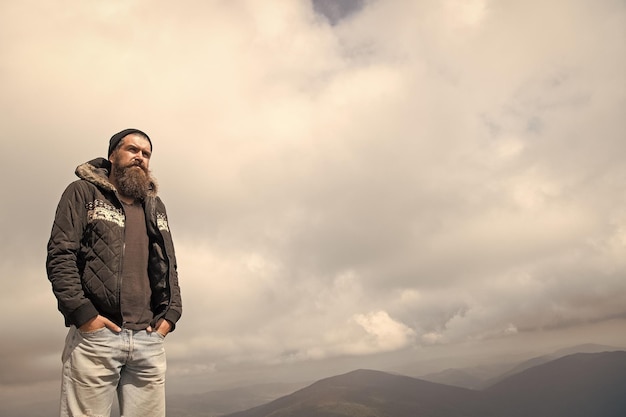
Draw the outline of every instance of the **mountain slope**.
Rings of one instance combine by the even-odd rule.
[[[507,378],[530,368],[535,367],[562,357],[577,353],[596,353],[623,350],[613,346],[594,344],[583,344],[559,350],[544,355],[531,357],[522,361],[493,363],[488,365],[484,365],[460,368],[450,368],[437,372],[426,374],[407,374],[419,379],[442,384],[456,386],[470,389],[481,390],[491,386]]]
[[[215,417],[267,403],[275,399],[290,394],[308,384],[302,383],[267,383],[209,392],[170,396],[167,400],[167,415],[178,417]]]
[[[563,357],[578,353],[600,353],[604,352],[617,351],[622,349],[610,346],[595,344],[584,344],[558,350],[549,354],[534,357],[518,364],[508,371],[485,382],[483,388],[489,387],[499,382],[523,371]]]
[[[623,417],[626,413],[626,351],[574,354],[525,370],[483,391],[477,391],[433,383],[413,378],[376,371],[360,370],[322,380],[308,387],[264,405],[246,411],[230,414],[226,417],[468,417],[591,417]]]
[[[575,417],[599,416],[606,417],[623,417],[626,413],[626,351],[597,353],[581,353],[567,356],[524,371],[498,383],[484,391],[491,399],[491,403],[504,415],[515,417],[519,416],[550,417],[560,416]]]
[[[439,416],[454,417],[467,416],[467,410],[482,410],[483,396],[480,392],[428,382],[404,376],[400,376],[372,370],[358,370],[346,374],[325,379],[293,394],[279,399],[268,404],[245,411],[228,415],[228,417],[286,417],[290,416],[305,417],[337,417],[341,416],[360,417],[396,417]]]
[[[511,364],[496,364],[496,365],[461,368],[449,368],[438,372],[417,376],[420,379],[436,383],[460,387],[475,390],[479,390],[485,387],[486,381],[490,381],[495,376],[511,368]]]

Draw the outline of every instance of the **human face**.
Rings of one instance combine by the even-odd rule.
[[[113,152],[109,158],[112,164],[121,167],[127,167],[138,166],[147,172],[149,165],[151,154],[151,146],[149,141],[140,135],[134,134],[130,134],[123,138],[119,147]]]

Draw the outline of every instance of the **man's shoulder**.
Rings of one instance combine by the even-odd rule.
[[[93,191],[97,190],[96,185],[84,179],[77,179],[69,183],[70,184],[66,188],[66,192],[80,192]]]
[[[97,185],[88,180],[82,179],[77,179],[69,184],[64,191],[62,198],[86,200],[93,200],[97,199],[104,200],[111,200],[107,196],[107,192]]]
[[[160,196],[156,195],[152,196],[150,196],[146,198],[145,202],[149,205],[155,208],[156,210],[161,211],[165,211],[165,205],[163,201]]]

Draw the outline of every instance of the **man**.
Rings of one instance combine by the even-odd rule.
[[[98,158],[79,166],[75,172],[80,179],[68,185],[59,202],[48,246],[46,267],[50,282],[69,331],[62,356],[63,364],[61,399],[61,416],[109,416],[116,393],[123,417],[152,417],[165,416],[165,377],[166,363],[163,342],[182,314],[182,308],[175,255],[164,204],[157,195],[157,185],[149,170],[152,143],[148,135],[138,129],[126,129],[112,136],[109,144],[108,159]]]

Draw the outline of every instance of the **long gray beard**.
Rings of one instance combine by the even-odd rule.
[[[153,181],[150,172],[141,168],[137,170],[135,165],[126,167],[114,165],[113,168],[113,175],[115,176],[118,187],[118,191],[124,196],[136,199],[137,200],[144,200],[151,189]]]

